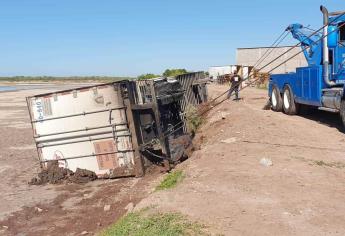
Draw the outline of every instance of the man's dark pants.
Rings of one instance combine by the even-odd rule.
[[[231,87],[228,93],[227,98],[229,99],[231,96],[233,92],[235,92],[235,96],[236,98],[234,99],[238,100],[239,98],[239,85],[235,85],[237,86],[231,86]]]

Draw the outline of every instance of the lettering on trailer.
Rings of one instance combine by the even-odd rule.
[[[42,120],[44,119],[43,110],[43,104],[41,99],[37,100],[36,99],[35,105],[36,109],[35,109],[38,115],[37,118],[38,120]]]
[[[47,116],[51,116],[53,115],[52,110],[50,99],[51,98],[45,98],[41,99],[37,99],[35,104],[36,106],[36,111],[38,115],[38,120],[42,120]]]

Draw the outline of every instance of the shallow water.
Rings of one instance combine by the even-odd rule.
[[[0,92],[9,92],[22,90],[26,90],[45,89],[55,89],[60,90],[69,89],[87,86],[92,85],[90,84],[18,84],[14,86],[0,85]]]
[[[0,86],[0,92],[11,91],[15,91],[18,89],[14,86]]]

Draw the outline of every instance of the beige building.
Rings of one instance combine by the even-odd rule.
[[[209,77],[212,79],[216,79],[220,76],[231,74],[235,71],[237,71],[241,76],[245,78],[249,76],[250,73],[252,68],[251,66],[233,65],[226,65],[224,66],[213,66],[209,67],[208,71],[209,73]]]
[[[293,48],[291,51],[292,46],[286,46],[282,47],[278,47],[274,48],[268,47],[244,48],[238,48],[236,54],[236,65],[254,66],[261,57],[265,54],[269,54],[267,58],[263,57],[266,58],[254,67],[259,69],[280,55],[290,50],[290,51],[280,58],[275,61],[275,62],[264,68],[261,72],[268,72],[283,62],[297,53],[301,51],[300,47]],[[271,74],[279,74],[284,73],[295,72],[296,67],[303,67],[308,65],[303,53],[303,52],[292,59],[282,65],[278,68],[271,72]],[[265,53],[273,51],[272,53]]]

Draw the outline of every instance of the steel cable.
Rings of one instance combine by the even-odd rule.
[[[275,67],[273,68],[269,71],[267,72],[269,73],[273,71],[288,61],[292,59],[309,48],[311,46],[307,46],[299,52],[295,54],[281,63]],[[220,102],[211,107],[212,108],[206,111],[207,112],[202,112],[201,115],[203,115],[214,108],[216,106],[217,106],[223,102],[229,99],[227,98],[220,101]],[[330,34],[336,31],[337,29],[328,33],[315,42],[315,43],[320,41],[324,38],[328,36],[328,34]],[[258,80],[259,79],[256,79],[245,86],[238,91],[240,91],[246,88],[254,82]],[[345,26],[345,23],[343,23],[340,27]],[[226,90],[228,91],[231,89]]]
[[[301,46],[302,42],[300,42],[298,43],[289,49],[285,52],[280,55],[272,60],[268,63],[262,67],[255,71],[258,72],[264,69],[271,64],[289,52],[295,48]],[[324,29],[327,25],[324,25],[316,31],[314,32],[306,38],[309,38],[313,36],[319,32],[320,31]],[[225,94],[230,90],[228,88],[228,90],[218,96],[211,101],[213,102],[224,95]],[[330,22],[328,23],[330,24],[334,22],[338,19],[344,15],[345,15],[345,13],[342,14],[335,18]],[[254,68],[250,74],[249,74],[245,80],[248,80],[252,74],[252,73],[254,70]],[[326,37],[328,35],[327,33]],[[324,37],[323,35],[322,38]],[[302,51],[304,51],[303,49]]]
[[[268,56],[271,55],[271,54],[285,39],[289,34],[289,32],[285,31],[284,30],[285,36],[278,41],[277,44],[274,44],[265,52],[270,52],[266,54],[268,55],[265,55],[264,53],[263,57],[260,58],[257,62],[258,63],[255,63],[253,67],[255,68],[257,66],[261,65],[261,63],[263,63]]]
[[[307,46],[299,52],[295,54],[266,73],[269,73],[276,69],[288,61],[295,57],[309,48],[311,47],[309,46]],[[225,101],[229,99],[227,98],[226,98],[217,103],[201,113],[200,112],[200,116],[202,116],[209,112],[211,110]],[[261,78],[259,78],[250,82],[250,83],[243,87],[238,90],[241,91],[250,86],[259,80]],[[330,34],[336,31],[337,30],[334,30],[330,32],[323,36],[314,43],[316,43],[320,41],[324,38],[328,36],[328,34]],[[177,129],[176,129],[165,135],[163,136],[166,137],[174,133],[181,128],[181,127]],[[231,88],[227,90],[219,96],[218,95],[217,99],[222,96],[228,92],[229,92]],[[174,128],[178,126],[179,125],[183,125],[183,121],[180,122],[174,126]],[[248,77],[242,81],[245,81],[249,79],[249,77]],[[345,23],[344,22],[341,26],[341,27],[345,25]],[[216,99],[213,99],[212,101],[213,103]],[[344,14],[345,16],[345,13]]]
[[[288,50],[272,60],[268,63],[262,67],[257,70],[257,72],[262,70],[295,48],[301,46],[303,42],[299,42],[299,43],[295,45]],[[177,131],[183,128],[184,122],[185,121],[180,121],[172,127],[174,129],[168,133],[163,132],[165,133],[164,134],[163,138],[165,138],[173,134]],[[276,69],[288,61],[295,57],[309,48],[311,46],[307,46],[299,52],[297,53],[269,71],[266,73],[269,73]],[[201,113],[200,115],[202,116],[209,112],[211,110],[225,101],[229,99],[227,98],[226,98],[217,103]],[[239,91],[241,91],[250,86],[259,80],[261,78],[257,78],[245,86],[239,89]],[[320,31],[324,29],[324,28],[329,25],[324,25],[316,31],[311,34],[306,38],[309,38],[316,34]],[[219,98],[230,91],[231,88],[230,88],[215,98],[211,101],[211,104]],[[335,32],[337,29],[330,32],[329,32],[325,35],[324,35],[319,39],[314,43],[316,43],[320,41],[331,33]],[[345,12],[335,18],[330,22],[328,23],[330,24],[334,22],[345,14]],[[250,79],[251,73],[242,81],[242,82]],[[143,147],[151,143],[150,142],[142,144]],[[341,27],[345,25],[345,23],[340,26]],[[182,127],[177,127],[180,126]]]

